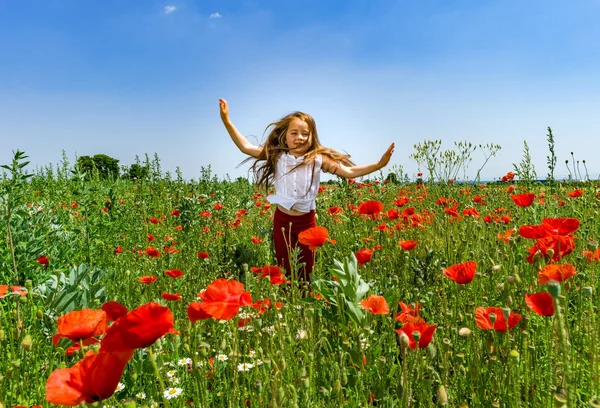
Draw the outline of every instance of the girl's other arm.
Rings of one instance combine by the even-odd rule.
[[[355,178],[367,175],[381,169],[387,165],[393,153],[395,145],[393,142],[383,155],[379,162],[367,165],[353,166],[348,167],[327,157],[323,156],[323,169],[328,172],[335,175],[346,178]]]
[[[237,129],[230,120],[229,115],[229,110],[227,102],[223,99],[219,99],[220,111],[220,115],[223,122],[229,134],[233,141],[240,150],[243,153],[253,157],[258,158],[263,148],[254,145],[247,140]]]

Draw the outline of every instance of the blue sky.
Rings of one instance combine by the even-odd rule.
[[[163,170],[173,171],[179,165],[185,178],[198,178],[201,167],[209,165],[218,176],[246,176],[249,165],[237,166],[246,157],[238,151],[219,120],[218,97],[229,101],[232,120],[239,130],[256,143],[264,142],[263,130],[271,122],[294,110],[306,111],[316,119],[322,144],[349,153],[357,164],[376,162],[392,140],[397,147],[389,166],[400,166],[413,177],[419,169],[410,157],[414,144],[427,139],[442,139],[444,148],[453,147],[453,141],[500,144],[503,150],[483,168],[483,179],[497,179],[522,160],[523,140],[527,141],[539,177],[546,176],[546,128],[553,127],[558,159],[556,175],[567,175],[565,159],[585,160],[592,179],[600,176],[599,159],[600,63],[600,1],[422,0],[315,1],[234,0],[230,1],[152,0],[46,0],[0,0],[0,164],[9,163],[15,149],[25,150],[34,166],[57,165],[64,150],[72,163],[76,156],[104,153],[128,165],[144,155],[158,153]],[[484,157],[477,150],[466,176],[473,178]]]

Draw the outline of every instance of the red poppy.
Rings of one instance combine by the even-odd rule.
[[[122,317],[127,315],[128,310],[125,306],[118,302],[114,301],[110,301],[102,304],[102,309],[106,314],[108,320],[113,322]]]
[[[298,242],[309,247],[309,249],[313,251],[324,244],[327,241],[332,241],[327,238],[329,234],[327,228],[320,226],[317,226],[306,229],[298,234]]]
[[[184,274],[181,270],[177,269],[172,269],[174,270],[166,270],[164,273],[169,276],[173,278],[180,278],[184,276]]]
[[[600,248],[598,248],[593,251],[589,250],[583,250],[583,256],[590,262],[594,262],[599,260],[600,258]]]
[[[151,242],[155,240],[155,237],[151,234],[148,233],[147,236],[148,242]]]
[[[476,271],[476,262],[472,261],[467,262],[453,265],[443,270],[443,274],[449,278],[460,284],[465,284],[470,283],[473,279],[475,275]]]
[[[179,216],[181,214],[180,210],[176,209],[174,209],[171,213],[172,216]]]
[[[333,206],[328,209],[328,214],[331,215],[339,215],[343,213],[343,209],[341,207],[337,206]]]
[[[398,245],[404,250],[409,251],[414,249],[418,244],[418,242],[413,240],[402,240],[398,242]]]
[[[563,235],[565,236],[570,235],[577,230],[580,225],[580,221],[578,219],[574,218],[558,217],[560,218],[546,218],[542,219],[542,225],[545,230],[550,234],[555,235]]]
[[[91,403],[109,398],[113,395],[120,380],[125,367],[133,354],[133,350],[128,350],[124,352],[115,353],[101,352],[97,354],[90,352],[81,360],[72,367],[54,370],[48,379],[46,385],[46,400],[54,405],[77,406],[84,402]]]
[[[19,294],[21,297],[26,296],[28,292],[26,288],[25,287],[15,286],[11,286],[11,292],[15,292]],[[8,291],[9,286],[7,285],[0,285],[0,297],[4,296]]]
[[[390,208],[386,213],[387,218],[390,220],[394,220],[400,217],[400,212],[394,208]]]
[[[409,198],[404,196],[400,196],[402,197],[399,197],[393,202],[395,206],[401,207],[405,205],[409,202]]]
[[[143,276],[139,278],[138,279],[139,282],[146,284],[150,284],[156,281],[157,279],[158,278],[154,275],[150,275],[152,276]]]
[[[269,265],[265,265],[261,270],[262,273],[261,278],[270,277],[270,283],[274,285],[280,285],[284,283],[290,283],[290,281],[285,279],[285,275],[281,269],[277,266]]]
[[[522,316],[511,311],[509,315],[508,322],[505,317],[502,308],[498,307],[477,307],[476,309],[475,318],[477,326],[483,330],[492,330],[504,332],[515,327],[522,318]],[[490,318],[490,315],[494,315],[496,318]]]
[[[503,233],[501,233],[497,234],[497,238],[501,241],[506,242],[504,243],[509,243],[514,232],[512,229],[510,230],[508,230]]]
[[[252,236],[251,239],[251,243],[259,245],[263,243],[263,242],[260,236]]]
[[[411,349],[420,348],[426,348],[432,339],[434,333],[438,325],[430,325],[425,322],[420,322],[414,323],[410,322],[405,324],[399,329],[394,331],[399,334],[405,333],[408,338],[409,342],[409,346]],[[414,332],[419,332],[419,337],[418,344],[415,340]]]
[[[207,218],[212,216],[212,214],[210,212],[204,211],[200,213],[200,216]]]
[[[244,292],[244,288],[243,284],[237,281],[220,278],[210,284],[199,296],[202,302],[193,302],[188,307],[188,317],[192,323],[198,320],[204,320],[212,317],[221,320],[231,320],[239,311],[240,307],[250,305],[252,301],[250,292]]]
[[[583,195],[583,191],[579,189],[576,189],[568,193],[569,197],[572,198],[581,197],[579,196]]]
[[[574,266],[570,264],[550,264],[541,269],[538,273],[538,284],[543,285],[552,280],[560,282],[567,280],[576,275],[576,270]]]
[[[524,225],[519,228],[519,235],[525,238],[534,239],[539,239],[545,237],[547,234],[547,230],[541,225]]]
[[[363,299],[360,303],[363,308],[368,311],[372,314],[386,314],[390,312],[390,310],[386,300],[383,296],[374,295],[370,295],[365,299]]]
[[[551,258],[553,262],[558,262],[565,256],[571,253],[575,248],[574,238],[570,236],[550,235],[540,239],[530,248],[528,250],[529,254],[526,260],[531,264],[533,264],[533,259],[536,253],[539,253],[547,258]]]
[[[383,210],[384,206],[380,201],[374,200],[370,200],[360,204],[358,207],[358,213],[364,215],[369,215],[372,219],[379,213]]]
[[[363,265],[367,263],[371,260],[373,252],[373,250],[367,248],[363,248],[358,251],[354,253],[355,256],[359,265]]]
[[[160,252],[154,247],[150,246],[146,248],[145,253],[150,257],[155,258],[160,257]]]
[[[540,292],[532,294],[525,294],[525,301],[528,307],[533,311],[538,314],[542,316],[553,316],[555,312],[554,302],[552,296],[547,292]]]
[[[500,179],[504,182],[513,181],[514,177],[515,177],[515,173],[514,173],[510,171]]]
[[[402,311],[401,313],[397,313],[394,319],[403,323],[411,323],[425,322],[419,315],[420,308],[420,304],[416,303],[414,307],[412,307],[402,302],[399,302],[399,307],[400,305]]]
[[[174,318],[172,313],[168,308],[157,303],[152,302],[141,306],[131,311],[125,316],[119,319],[107,329],[106,335],[101,341],[100,352],[118,352],[147,347],[151,345],[158,339],[168,333],[174,331]]]
[[[48,266],[49,262],[49,259],[45,256],[39,256],[37,260],[35,261],[38,263],[45,266]]]
[[[149,219],[149,222],[153,224],[159,224],[160,221],[155,217],[153,217]]]
[[[217,203],[213,206],[214,210],[220,210],[224,208],[224,205],[220,203]]]
[[[513,201],[517,206],[522,207],[526,207],[530,206],[533,202],[535,198],[535,194],[533,193],[526,193],[522,194],[512,194],[511,197]]]
[[[211,256],[206,252],[201,252],[203,251],[199,252],[198,253],[197,255],[199,259],[207,259]]]
[[[479,218],[481,216],[475,208],[467,208],[463,210],[463,216],[470,216],[475,218]]]
[[[118,254],[122,253],[123,250],[121,246],[119,246],[114,249],[114,254]]]
[[[52,339],[55,346],[61,338],[67,338],[74,342],[90,338],[99,336],[107,332],[107,314],[102,310],[82,309],[84,310],[70,312],[58,318],[57,322],[58,328],[58,334],[54,335]]]
[[[161,296],[164,299],[170,301],[178,301],[182,300],[182,298],[180,294],[178,293],[173,294],[165,292],[163,292]]]
[[[449,208],[445,208],[443,211],[444,213],[453,217],[454,218],[458,218],[459,216],[459,215],[456,208],[458,207],[451,207]]]

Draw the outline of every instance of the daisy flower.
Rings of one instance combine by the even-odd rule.
[[[165,393],[163,394],[166,399],[170,399],[175,398],[181,395],[182,393],[182,389],[180,388],[169,388],[163,392]]]

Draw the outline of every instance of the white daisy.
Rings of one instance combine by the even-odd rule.
[[[170,388],[166,390],[165,390],[163,395],[166,399],[170,399],[175,398],[182,394],[182,389],[180,388]]]
[[[175,370],[170,370],[168,371],[167,371],[166,375],[170,378],[174,377],[177,373]]]
[[[216,357],[216,359],[222,362],[226,361],[228,360],[228,356],[224,354],[218,354]]]
[[[306,330],[300,329],[297,333],[295,337],[297,338],[295,339],[302,340],[308,338],[308,334]]]
[[[251,363],[240,363],[242,364],[238,364],[238,371],[248,371],[255,366]]]
[[[250,357],[254,357],[256,355],[256,351],[252,349],[249,350],[249,355]]]
[[[125,389],[125,385],[123,383],[119,382],[117,386],[115,391],[118,392],[119,392]]]
[[[136,398],[140,399],[144,399],[146,398],[146,394],[144,392],[140,392],[136,394]]]
[[[191,364],[192,364],[192,362],[191,358],[183,358],[179,360],[178,361],[178,365],[183,366],[187,366]]]

